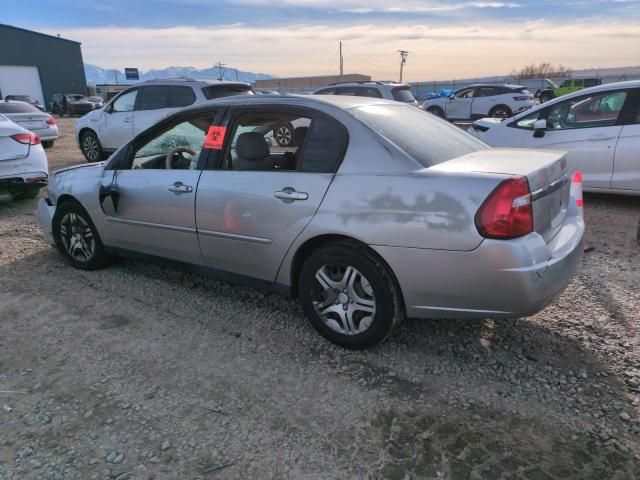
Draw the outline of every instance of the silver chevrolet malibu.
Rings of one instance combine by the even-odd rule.
[[[240,282],[297,297],[311,324],[327,339],[346,348],[365,348],[382,342],[405,317],[456,318],[510,318],[530,315],[544,308],[565,288],[575,274],[581,259],[584,227],[580,195],[574,194],[564,152],[491,148],[452,125],[414,107],[380,99],[337,96],[267,96],[220,99],[170,115],[117,150],[106,162],[61,169],[50,178],[49,199],[41,199],[36,213],[44,233],[73,267],[93,270],[107,265],[113,256],[130,256],[166,263],[229,281]],[[295,138],[285,147],[270,141],[273,131],[284,125],[292,126]]]

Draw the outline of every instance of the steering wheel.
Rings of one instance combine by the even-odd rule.
[[[193,156],[197,155],[195,151],[187,147],[178,147],[173,149],[166,155],[165,164],[165,168],[169,170],[173,168],[172,164],[174,155],[178,154],[187,153]]]

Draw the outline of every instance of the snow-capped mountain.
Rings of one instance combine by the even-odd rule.
[[[214,66],[202,69],[198,69],[193,67],[180,67],[173,66],[162,69],[154,69],[146,71],[140,71],[140,81],[150,80],[157,78],[166,78],[187,77],[199,80],[218,80],[220,73],[218,67]],[[95,65],[85,63],[84,66],[87,84],[91,85],[102,84],[123,84],[136,83],[136,81],[125,80],[124,70],[105,69]],[[235,69],[231,67],[223,67],[223,78],[226,80],[237,80],[242,82],[253,83],[258,79],[276,78],[270,74],[247,72]]]

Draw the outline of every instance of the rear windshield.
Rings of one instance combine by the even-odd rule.
[[[203,93],[208,100],[212,99],[236,95],[253,94],[251,86],[247,85],[210,85],[202,88]]]
[[[24,102],[18,102],[12,103],[4,102],[0,102],[0,113],[8,114],[19,113],[31,113],[35,112],[40,113],[40,110],[28,103]]]
[[[411,91],[409,87],[399,87],[392,90],[393,97],[395,101],[407,103],[412,103],[417,102]]]
[[[490,148],[486,144],[476,139],[459,128],[424,111],[413,106],[397,105],[371,105],[348,110],[351,114],[394,144],[425,167],[429,167],[466,154]]]

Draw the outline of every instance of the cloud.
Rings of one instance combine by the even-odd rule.
[[[345,71],[370,74],[379,79],[396,77],[399,61],[397,49],[410,50],[406,72],[409,81],[458,78],[507,73],[526,64],[545,61],[576,68],[633,65],[638,61],[635,47],[637,28],[629,23],[584,22],[571,24],[537,21],[525,22],[476,24],[472,26],[415,24],[292,25],[264,28],[239,24],[206,28],[183,26],[167,28],[121,28],[115,27],[58,29],[49,31],[81,42],[85,61],[104,67],[138,66],[144,70],[172,65],[206,67],[220,61],[244,70],[287,76],[335,73],[338,68],[338,41],[344,40]]]

